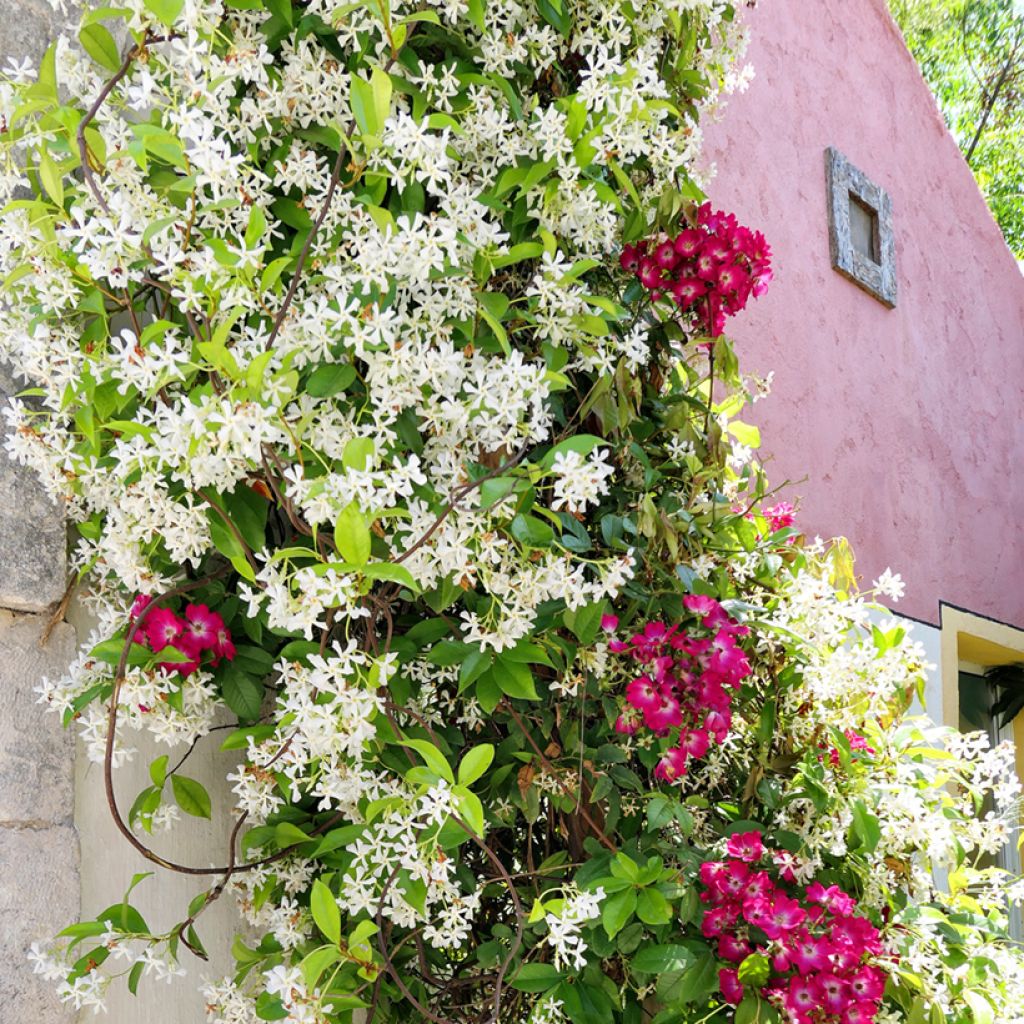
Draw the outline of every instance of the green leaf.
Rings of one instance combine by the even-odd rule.
[[[250,487],[240,484],[234,491],[222,497],[227,511],[246,543],[254,550],[259,550],[265,546],[266,540],[265,534],[269,508],[269,502]]]
[[[501,692],[512,698],[528,700],[540,700],[534,681],[533,674],[527,664],[510,660],[499,656],[496,660],[493,668],[490,673],[497,684]]]
[[[275,1021],[284,1020],[290,1016],[289,1012],[285,1008],[279,996],[270,994],[262,990],[254,1003],[257,1016],[262,1020],[269,1021]]]
[[[160,161],[176,167],[183,171],[187,170],[188,166],[182,141],[171,132],[156,125],[147,123],[132,125],[132,133],[142,145],[143,153],[152,155]],[[215,253],[223,265],[234,265],[237,261],[237,256],[228,251],[221,239],[209,239],[207,243]],[[225,327],[218,327],[213,336],[214,347],[222,347],[230,328],[244,311],[236,308],[230,316]],[[145,160],[139,162],[145,167]],[[133,150],[133,155],[137,155],[137,150]]]
[[[264,695],[264,686],[262,682],[233,665],[228,665],[223,671],[220,678],[222,695],[226,704],[241,720],[254,721],[259,717]]]
[[[141,823],[147,832],[151,831],[151,822],[150,817],[161,804],[162,800],[161,789],[156,786],[145,787],[138,795],[129,810],[128,819],[130,824]]]
[[[276,730],[276,726],[269,724],[237,729],[228,734],[227,738],[221,743],[220,748],[223,751],[238,749],[247,749],[250,736],[256,743],[273,735]]]
[[[493,266],[498,269],[523,261],[538,258],[543,254],[544,248],[541,242],[525,242],[512,246],[504,255],[496,257],[492,262]]]
[[[107,929],[106,923],[98,921],[89,921],[87,922],[80,922],[70,925],[57,933],[57,937],[71,937],[79,940],[83,938],[96,936],[104,933]]]
[[[264,0],[266,8],[290,28],[294,25],[295,14],[291,0]]]
[[[131,932],[144,935],[149,933],[149,928],[139,911],[126,901],[110,906],[97,916],[97,920],[108,922],[115,930]]]
[[[139,961],[134,964],[129,973],[128,978],[128,986],[129,992],[133,995],[137,995],[138,984],[141,979],[143,971],[146,965],[143,961]]]
[[[623,928],[637,910],[637,892],[635,888],[630,888],[606,898],[602,905],[601,912],[602,924],[609,938],[612,938]]]
[[[565,624],[576,636],[582,644],[586,645],[592,643],[596,637],[600,628],[600,621],[606,610],[606,604],[603,600],[583,606],[573,611],[566,611],[563,616]]]
[[[509,305],[509,300],[503,293],[489,292],[483,292],[478,295],[480,317],[489,325],[504,353],[510,355],[511,349],[507,333],[501,321]]]
[[[684,969],[694,962],[694,953],[689,949],[681,945],[667,944],[647,946],[639,950],[633,957],[631,961],[631,966],[634,970],[652,974],[660,974]]]
[[[568,37],[572,30],[572,20],[568,7],[570,0],[535,0],[538,12],[545,21],[554,28],[564,37]]]
[[[509,528],[510,532],[514,538],[527,547],[541,548],[550,546],[554,539],[554,532],[551,526],[542,520],[534,516],[520,513],[515,516]]]
[[[343,391],[356,379],[356,368],[350,364],[331,363],[318,367],[310,376],[306,383],[305,389],[307,393],[315,397],[328,397]]]
[[[206,516],[210,531],[210,536],[215,548],[233,562],[237,559],[245,560],[245,550],[239,540],[225,522],[224,515],[220,510],[212,508],[206,508]]]
[[[301,962],[300,967],[306,987],[311,990],[316,988],[321,977],[329,966],[337,962],[341,955],[336,939],[336,945],[324,945],[312,951]],[[321,884],[319,880],[313,884]]]
[[[173,25],[183,9],[185,0],[144,0],[146,8],[159,20],[165,25],[169,27]]]
[[[761,440],[759,429],[755,426],[736,420],[732,420],[727,427],[727,431],[735,437],[738,442],[751,448],[760,448]]]
[[[63,176],[61,171],[47,149],[40,149],[38,170],[41,183],[45,191],[58,207],[63,207],[64,197]]]
[[[653,926],[667,923],[671,918],[671,907],[663,894],[656,889],[645,888],[640,891],[637,900],[637,916],[644,922]]]
[[[673,986],[673,999],[686,1003],[701,1002],[718,989],[718,961],[709,951],[695,960],[683,973],[677,984]]]
[[[211,803],[209,795],[202,784],[191,778],[175,774],[171,777],[174,796],[179,807],[186,813],[193,816],[207,818],[211,818]]]
[[[473,748],[465,754],[459,766],[458,773],[458,783],[463,786],[469,786],[483,776],[494,759],[496,749],[490,744],[482,744]]]
[[[399,583],[415,593],[419,593],[420,588],[408,569],[401,565],[381,562],[368,564],[362,567],[361,572],[366,578],[389,581]]]
[[[279,822],[274,829],[274,837],[276,842],[282,849],[317,840],[315,836],[310,836],[295,824],[288,822]]]
[[[342,461],[344,467],[361,471],[365,471],[375,451],[375,443],[370,437],[355,437],[346,444],[343,452]]]
[[[510,494],[518,482],[512,477],[497,477],[486,480],[479,489],[480,497],[480,509],[489,508]]]
[[[80,31],[79,38],[84,49],[94,61],[114,73],[120,69],[121,61],[116,42],[108,29],[99,24],[89,24]]]
[[[339,551],[346,560],[356,566],[363,566],[368,562],[371,552],[371,536],[369,526],[365,517],[356,503],[352,502],[338,516],[335,527],[335,541]]]
[[[877,817],[869,812],[863,800],[858,798],[853,805],[853,828],[860,840],[863,850],[868,853],[872,853],[877,847],[881,839],[881,829]]]
[[[472,831],[479,839],[484,837],[486,827],[484,811],[482,803],[474,793],[460,786],[455,788],[455,807],[461,817]]]
[[[102,6],[88,10],[81,19],[81,24],[84,26],[108,19],[123,20],[131,16],[132,12],[126,8],[121,7]]]
[[[340,910],[333,894],[328,886],[321,879],[316,879],[313,883],[310,898],[310,908],[314,921],[319,929],[335,945],[340,944],[341,928]]]
[[[553,466],[557,455],[573,452],[585,457],[590,454],[599,446],[607,443],[601,438],[594,435],[584,434],[578,434],[568,438],[549,449],[539,464],[546,470],[550,470]]]
[[[373,956],[373,948],[370,943],[370,939],[379,931],[378,926],[371,920],[364,919],[358,922],[347,938],[347,945],[350,953],[358,959],[365,962],[372,960]]]
[[[353,115],[362,133],[367,136],[379,137],[389,113],[393,87],[390,76],[380,68],[374,67],[369,81],[357,75],[352,75],[350,99]]]
[[[771,972],[771,963],[767,957],[759,953],[752,953],[741,962],[738,969],[738,979],[743,984],[759,988],[766,983]]]
[[[455,778],[451,768],[446,759],[439,749],[427,740],[417,739],[408,739],[401,741],[401,745],[409,747],[419,753],[430,770],[436,775],[453,784],[455,783]]]
[[[269,674],[273,669],[276,659],[275,655],[259,647],[237,643],[233,666],[261,678]]]
[[[485,29],[485,0],[468,0],[468,14],[470,22],[476,27],[479,32],[483,33]]]
[[[149,768],[149,774],[154,786],[159,788],[162,787],[166,779],[167,769],[169,759],[168,755],[162,755],[150,763]]]
[[[354,824],[330,830],[320,841],[310,855],[310,858],[320,857],[324,854],[349,845],[363,834],[365,827],[359,824]]]
[[[481,675],[477,683],[475,693],[477,698],[486,714],[492,714],[502,698],[502,691],[495,679],[493,671],[488,671]]]
[[[991,1004],[981,993],[968,989],[964,994],[964,998],[972,1012],[974,1024],[993,1024],[994,1018],[994,1012]]]
[[[532,993],[544,992],[552,988],[560,982],[564,977],[552,964],[544,963],[525,963],[516,973],[510,982],[511,986],[517,990]]]
[[[752,992],[748,992],[737,1007],[736,1010],[733,1024],[757,1024],[759,1016],[760,1005],[760,1001],[756,994]]]
[[[459,693],[461,693],[493,666],[493,656],[488,652],[484,652],[473,648],[464,658],[461,663],[459,677]]]
[[[259,206],[254,204],[250,208],[249,220],[247,226],[244,237],[245,244],[247,248],[252,249],[266,231],[267,227],[267,222],[265,214]]]

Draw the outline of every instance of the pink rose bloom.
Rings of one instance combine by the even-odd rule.
[[[686,766],[687,758],[686,753],[678,748],[670,748],[661,758],[655,768],[655,777],[663,781],[672,782],[686,774]]]
[[[760,860],[764,851],[761,832],[756,831],[737,833],[730,836],[727,843],[727,852],[729,856],[747,862],[755,862]]]
[[[169,609],[163,608],[157,608],[147,615],[143,628],[152,650],[159,651],[174,643],[182,634],[184,625],[175,613]]]
[[[724,968],[719,970],[719,984],[723,999],[732,1005],[738,1005],[744,997],[744,986],[738,981],[738,974],[736,970]]]

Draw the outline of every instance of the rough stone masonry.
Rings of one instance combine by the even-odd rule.
[[[33,940],[45,940],[78,917],[80,900],[78,836],[73,824],[74,737],[36,703],[34,689],[44,675],[60,675],[75,653],[75,630],[65,622],[57,624],[42,642],[55,606],[64,593],[67,573],[65,527],[62,517],[31,470],[16,466],[0,451],[0,966],[0,1024],[70,1024],[76,1014],[57,999],[53,985],[34,974],[26,955]],[[51,39],[63,28],[63,21],[44,0],[0,0],[0,69],[12,59],[38,61]],[[4,367],[0,367],[0,406],[21,388]]]

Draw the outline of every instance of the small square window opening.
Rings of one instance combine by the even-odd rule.
[[[897,290],[895,246],[892,203],[887,192],[872,181],[835,148],[829,147],[826,152],[826,183],[827,187],[829,242],[832,266],[840,274],[891,309],[896,304]]]
[[[853,249],[876,264],[880,264],[878,213],[850,191],[849,197],[850,235]]]

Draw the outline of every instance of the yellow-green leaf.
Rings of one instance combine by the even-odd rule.
[[[460,763],[458,773],[458,783],[463,786],[469,786],[483,775],[493,761],[495,754],[495,750],[492,744],[481,744],[468,751]]]
[[[367,564],[371,551],[371,534],[366,518],[354,501],[339,513],[335,526],[335,542],[339,552],[346,561],[358,567]]]
[[[211,800],[206,790],[200,783],[193,779],[175,774],[171,778],[174,797],[180,808],[186,813],[193,816],[207,818],[211,818]]]
[[[102,25],[93,23],[85,26],[79,33],[79,39],[84,49],[95,62],[111,71],[119,71],[121,60],[116,43],[110,32]]]
[[[45,191],[57,206],[62,207],[64,202],[63,176],[58,166],[47,150],[41,149],[39,153],[39,163],[38,170],[41,183]]]
[[[166,26],[172,26],[184,7],[184,0],[144,0],[146,8],[159,20]]]
[[[340,942],[341,930],[340,912],[334,896],[329,887],[322,880],[318,879],[313,882],[310,899],[310,908],[314,921],[319,929],[330,941],[336,945]]]

